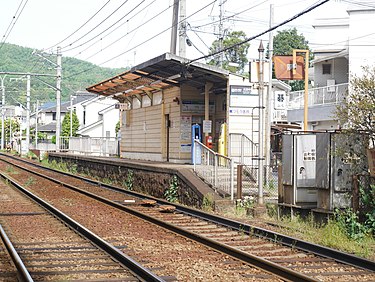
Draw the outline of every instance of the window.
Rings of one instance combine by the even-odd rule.
[[[325,74],[331,74],[331,64],[322,64],[322,72],[323,76]]]
[[[56,118],[56,112],[53,112],[52,115],[52,120],[54,120],[55,122]]]

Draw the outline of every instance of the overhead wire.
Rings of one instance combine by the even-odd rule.
[[[138,7],[147,0],[143,0],[139,3],[132,9],[122,17],[114,23],[98,34],[94,36],[90,39],[79,45],[63,51],[67,52],[73,50],[82,46],[90,42],[96,38],[110,29],[125,18],[126,17]]]
[[[111,0],[109,0],[97,11],[86,21],[79,27],[74,31],[66,37],[57,43],[48,48],[44,49],[45,50],[49,50],[57,46],[65,41],[71,37],[84,27],[87,24],[99,13],[108,5]]]
[[[171,26],[165,29],[151,37],[127,50],[103,62],[98,65],[102,65],[111,61],[129,52],[146,43],[157,37],[162,34],[171,29],[174,25]],[[183,20],[177,23],[177,25],[184,21],[205,9],[218,0],[213,0],[215,1],[211,1],[210,3],[199,9],[190,15],[188,16]],[[93,69],[95,66],[90,68],[71,75],[67,77],[65,78],[67,78],[86,72]]]
[[[101,41],[108,36],[114,32],[134,18],[134,17],[138,15],[137,13],[136,13],[120,25],[115,28],[107,34],[103,36],[98,40],[94,42],[74,56],[74,57],[80,55],[96,44]],[[88,58],[90,58],[104,50],[108,47],[109,47],[107,44],[107,46],[103,48],[93,55]],[[155,0],[152,1],[152,2],[147,5],[144,9],[149,7],[157,1]],[[125,34],[124,36],[112,43],[119,42],[117,41],[125,37]],[[144,21],[144,24],[148,23],[146,22],[148,21]],[[85,60],[87,60],[86,58]],[[128,33],[129,35],[129,32]]]
[[[22,7],[21,10],[17,16],[17,13],[24,0],[22,0],[20,4],[17,9],[16,13],[13,17],[10,24],[7,29],[8,33],[7,34],[5,33],[1,42],[0,49],[3,47],[6,41],[13,29],[15,25],[23,11],[25,7],[28,2],[28,0],[26,0],[26,1]],[[14,19],[14,23],[13,21]],[[9,28],[10,26],[10,30]]]
[[[187,64],[190,64],[196,61],[208,58],[217,55],[221,53],[237,47],[248,42],[257,38],[284,25],[294,20],[311,11],[324,4],[328,2],[330,0],[325,0],[317,2],[308,8],[286,20],[285,20],[279,24],[275,25],[270,28],[247,39],[218,51],[212,53],[189,61]]]
[[[73,44],[77,42],[88,35],[89,34],[94,30],[97,28],[107,20],[114,14],[121,9],[121,7],[125,5],[128,1],[129,0],[126,0],[109,15],[98,24],[91,29],[83,35],[71,43],[61,48],[62,50],[73,45]]]
[[[104,50],[108,48],[114,44],[121,40],[125,37],[132,33],[156,18],[164,13],[169,10],[172,6],[173,5],[169,5],[169,6],[154,16],[145,21],[141,24],[136,27],[119,38],[107,45],[99,51],[90,56],[85,59],[86,60],[90,59]]]

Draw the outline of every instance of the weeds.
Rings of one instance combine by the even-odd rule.
[[[26,181],[24,185],[26,187],[28,187],[34,184],[35,184],[36,181],[35,178],[34,178],[30,176]]]
[[[129,190],[132,191],[133,189],[134,178],[134,174],[133,170],[128,169],[127,177],[124,183],[124,185],[128,191]]]
[[[210,193],[209,193],[205,195],[203,199],[202,205],[202,209],[205,211],[213,211],[214,209],[214,202],[213,195]]]
[[[178,192],[179,188],[178,179],[176,175],[173,175],[171,179],[170,180],[169,187],[165,190],[164,195],[165,199],[168,201],[173,203],[178,201]]]

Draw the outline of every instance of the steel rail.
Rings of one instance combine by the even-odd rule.
[[[220,252],[240,260],[248,264],[250,264],[289,281],[310,281],[318,281],[318,280],[291,269],[272,262],[257,256],[250,254],[227,245],[194,233],[185,229],[178,227],[131,208],[122,205],[116,202],[112,201],[69,184],[37,172],[29,170],[13,163],[12,165],[54,182],[72,190],[97,200],[108,205],[133,215],[185,237],[193,240]]]
[[[39,168],[55,172],[78,179],[97,185],[139,198],[155,200],[160,205],[172,205],[176,207],[176,210],[182,213],[221,225],[234,230],[243,232],[248,235],[252,234],[281,244],[285,246],[292,247],[296,249],[323,257],[335,260],[335,261],[350,265],[369,271],[375,271],[375,262],[367,259],[343,252],[327,247],[312,243],[276,232],[257,227],[244,223],[233,220],[220,217],[200,210],[169,202],[168,201],[133,191],[125,190],[119,187],[113,186],[94,180],[84,177],[38,165],[34,163],[0,153],[0,154],[26,163]],[[14,164],[5,160],[7,162],[13,165]],[[24,169],[20,165],[19,168]]]
[[[19,280],[23,282],[32,282],[34,281],[30,275],[22,260],[18,254],[12,243],[3,228],[1,224],[0,225],[0,235],[3,242],[17,270],[17,275]]]
[[[133,259],[122,252],[85,227],[79,223],[34,194],[23,187],[20,184],[10,177],[1,172],[0,171],[0,176],[20,191],[36,202],[62,221],[68,225],[74,230],[79,233],[115,259],[121,264],[126,267],[142,281],[150,281],[161,282],[165,280],[157,276],[152,272],[147,269]]]

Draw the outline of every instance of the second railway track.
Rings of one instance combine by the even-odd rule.
[[[304,276],[309,277],[306,281],[375,281],[374,266],[374,262],[359,259],[361,266],[350,265],[346,263],[337,262],[337,256],[340,256],[340,252],[337,252],[336,257],[328,257],[329,249],[326,250],[327,254],[323,257],[312,253],[306,250],[302,251],[262,238],[257,231],[252,234],[247,234],[248,226],[243,225],[241,230],[235,230],[235,228],[229,228],[232,224],[224,220],[222,225],[211,220],[215,216],[209,215],[205,218],[205,213],[190,211],[187,207],[176,206],[176,211],[172,213],[160,213],[161,208],[159,204],[167,204],[161,200],[155,207],[145,207],[142,203],[142,195],[132,192],[128,193],[122,189],[113,190],[103,184],[99,185],[93,181],[60,173],[32,164],[20,160],[12,159],[12,164],[27,167],[35,173],[55,178],[55,183],[65,183],[67,187],[70,185],[101,197],[112,201],[122,209],[134,214],[145,215],[170,225],[175,226],[184,230],[207,242],[213,241],[251,256],[259,257],[274,264],[278,264],[281,268],[288,267],[291,272],[300,272],[302,281]],[[294,241],[295,246],[304,245],[300,242]],[[347,255],[344,260],[356,257]],[[129,204],[130,201],[125,201],[133,199],[135,203]],[[2,156],[3,161],[7,161],[5,156]],[[230,259],[227,264],[231,264]]]

